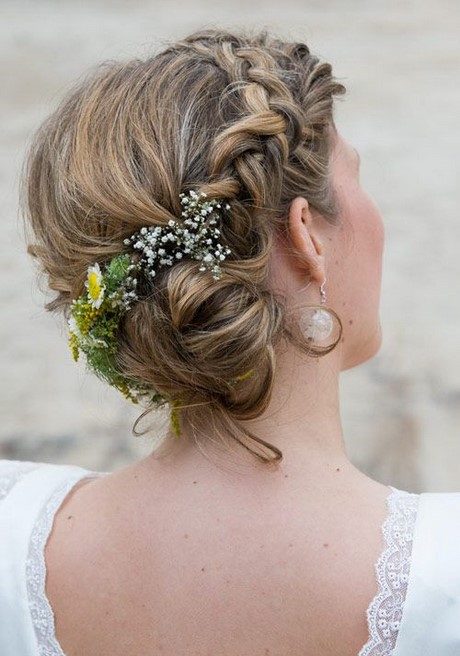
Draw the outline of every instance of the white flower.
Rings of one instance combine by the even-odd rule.
[[[99,309],[103,301],[104,297],[105,288],[101,271],[98,262],[95,265],[88,268],[87,279],[85,285],[88,290],[88,299],[90,303],[94,308]]]
[[[88,346],[101,348],[107,348],[109,345],[105,340],[93,337],[90,332],[84,339],[85,342]]]
[[[68,319],[68,323],[69,329],[77,338],[81,340],[82,339],[82,335],[80,330],[77,324],[76,319],[72,316]]]

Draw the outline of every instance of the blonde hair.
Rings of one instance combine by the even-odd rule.
[[[217,281],[198,271],[198,262],[184,259],[165,269],[153,281],[142,281],[142,298],[126,314],[119,328],[117,363],[124,374],[152,386],[181,410],[181,419],[198,442],[211,429],[225,440],[230,436],[264,462],[280,460],[282,453],[244,427],[244,420],[260,417],[270,401],[275,372],[275,347],[283,337],[303,346],[287,320],[285,303],[271,291],[267,278],[274,232],[283,228],[291,200],[300,194],[332,224],[337,220],[329,163],[333,118],[333,97],[346,91],[332,76],[331,66],[312,55],[304,43],[285,43],[262,33],[253,36],[210,30],[194,33],[149,59],[101,63],[74,86],[36,132],[26,160],[21,183],[22,207],[36,237],[28,252],[40,260],[51,289],[59,293],[46,309],[68,312],[71,302],[82,293],[88,265],[102,264],[126,249],[122,241],[143,226],[163,225],[181,215],[179,193],[191,189],[231,202],[231,209],[222,228],[222,242],[229,245],[233,255],[222,264],[223,277]]]

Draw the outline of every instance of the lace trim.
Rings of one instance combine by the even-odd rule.
[[[367,619],[370,639],[360,651],[358,656],[391,656],[396,645],[406,596],[410,570],[413,534],[415,526],[420,495],[414,494],[391,487],[392,491],[387,498],[388,510],[387,517],[382,527],[385,547],[375,566],[376,575],[379,591],[372,601],[367,610]]]
[[[5,498],[15,485],[27,474],[37,468],[43,466],[44,463],[39,463],[27,461],[7,460],[0,460],[0,501]]]
[[[106,472],[92,472],[87,475],[73,475],[56,488],[42,509],[31,534],[28,555],[26,562],[26,570],[27,588],[30,612],[37,640],[39,656],[65,656],[55,634],[54,614],[46,594],[46,577],[45,546],[52,527],[55,514],[72,488],[82,479],[104,476]]]

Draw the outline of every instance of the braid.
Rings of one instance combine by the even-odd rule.
[[[267,170],[282,172],[291,152],[295,151],[304,133],[302,111],[294,101],[291,91],[282,78],[282,69],[273,55],[261,49],[265,37],[259,38],[260,44],[249,45],[245,38],[228,36],[224,39],[215,39],[212,33],[203,32],[190,37],[184,42],[199,56],[205,56],[208,60],[211,52],[215,64],[225,73],[228,85],[219,103],[238,107],[235,118],[214,139],[211,146],[208,165],[210,181],[219,181],[233,176],[238,182],[240,196],[248,200],[256,207],[278,207],[282,190],[283,178],[280,174],[274,180],[276,184],[266,185]]]

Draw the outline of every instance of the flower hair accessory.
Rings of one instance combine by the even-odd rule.
[[[183,220],[182,224],[172,219],[168,222],[167,226],[143,227],[140,231],[124,241],[124,245],[131,246],[141,254],[139,264],[149,277],[155,277],[157,268],[165,266],[171,266],[176,262],[186,256],[201,262],[200,271],[205,271],[209,269],[216,280],[221,277],[220,263],[231,253],[230,249],[219,242],[221,232],[217,226],[219,213],[224,209],[229,211],[230,205],[218,200],[205,201],[206,194],[202,192],[199,196],[193,189],[188,194],[180,193]]]
[[[230,205],[222,200],[208,200],[205,193],[197,194],[194,190],[180,194],[183,221],[170,220],[165,226],[154,226],[144,227],[123,242],[125,246],[131,246],[134,252],[117,255],[106,264],[103,271],[97,262],[88,268],[85,293],[72,302],[68,323],[70,331],[69,344],[76,362],[81,352],[85,354],[88,366],[96,375],[118,389],[128,398],[137,404],[139,397],[150,396],[151,403],[161,403],[167,401],[160,393],[140,381],[132,380],[121,373],[116,363],[119,324],[122,317],[138,299],[138,275],[142,275],[151,280],[155,278],[159,269],[175,264],[184,258],[200,261],[199,271],[205,272],[209,270],[216,281],[222,276],[221,264],[232,251],[220,243],[221,232],[218,225],[223,212],[230,209]]]

